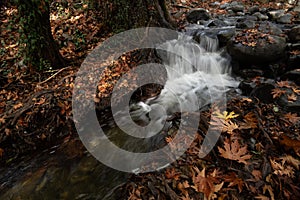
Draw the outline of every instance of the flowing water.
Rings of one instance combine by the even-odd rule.
[[[192,38],[192,36],[180,35],[178,39],[169,41],[159,46],[159,53],[167,72],[167,79],[163,89],[158,97],[151,98],[144,102],[140,102],[131,106],[132,107],[131,116],[133,119],[146,121],[152,125],[144,129],[144,133],[148,137],[152,136],[157,133],[157,130],[161,130],[163,124],[168,116],[180,111],[187,112],[196,111],[216,101],[226,97],[225,92],[231,88],[237,88],[240,83],[230,76],[231,73],[230,60],[222,56],[222,51],[218,49],[218,41],[217,37],[213,37],[203,34],[201,37],[200,44],[195,42]],[[120,124],[126,132],[132,132],[137,131],[130,127],[126,128],[127,121],[131,119],[126,116],[117,118],[122,122]]]
[[[158,96],[136,104],[131,105],[131,117],[136,120],[141,120],[151,124],[151,126],[146,126],[145,134],[151,136],[159,131],[164,125],[165,119],[176,112],[183,111],[196,111],[225,96],[221,95],[230,88],[236,88],[239,83],[230,76],[231,71],[229,60],[221,56],[221,52],[218,48],[218,40],[214,37],[209,37],[203,34],[199,45],[193,41],[191,36],[182,35],[176,40],[168,41],[160,46],[159,54],[166,68],[167,76],[166,82],[164,88]],[[103,197],[119,184],[126,181],[126,175],[104,166],[89,154],[85,154],[79,159],[68,160],[59,153],[46,152],[30,161],[26,160],[22,163],[9,170],[4,170],[0,171],[8,180],[1,179],[0,188],[9,187],[5,193],[0,194],[0,199],[106,199]],[[133,143],[131,139],[126,140],[124,137],[119,135],[120,130],[116,128],[110,128],[106,134],[115,138],[116,143],[120,143],[120,146],[136,146],[134,148],[141,145],[141,143]],[[119,119],[124,127],[130,119],[121,116]],[[127,131],[135,131],[128,128]],[[9,172],[9,179],[7,176],[7,171]],[[113,198],[111,194],[107,197]],[[151,140],[145,140],[146,143]],[[20,170],[25,173],[19,173]]]

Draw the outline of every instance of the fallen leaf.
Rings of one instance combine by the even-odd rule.
[[[186,198],[188,196],[188,192],[189,191],[185,190],[191,186],[189,185],[188,181],[186,181],[178,183],[177,188],[183,193]]]
[[[247,113],[244,117],[244,119],[245,123],[240,127],[244,129],[253,128],[257,128],[258,126],[257,127],[258,123],[258,120],[254,113],[252,112]]]
[[[179,180],[180,174],[179,172],[176,172],[175,168],[170,168],[172,169],[168,168],[165,173],[166,178],[169,179]]]
[[[216,111],[215,113],[214,111],[215,117],[226,120],[232,119],[238,117],[239,115],[234,113],[233,111],[229,113],[227,112],[229,111],[223,111],[223,113],[221,113],[218,111]]]
[[[289,102],[293,102],[297,100],[297,96],[293,93],[289,95],[287,95],[287,98]]]
[[[300,155],[300,141],[296,140],[297,139],[292,139],[289,137],[283,134],[279,136],[279,143],[283,146],[284,146],[286,150],[293,149],[298,156]]]
[[[263,179],[262,178],[262,174],[260,170],[254,170],[253,169],[252,174],[254,177],[256,181]]]
[[[194,167],[192,179],[194,185],[190,186],[198,192],[200,192],[204,194],[207,199],[211,199],[214,193],[219,191],[222,187],[224,183],[225,182],[219,183],[221,184],[216,184],[218,181],[219,180],[215,177],[208,175],[206,175],[205,170],[206,170],[204,167],[202,171],[201,171],[196,167]],[[196,171],[196,175],[195,173]]]
[[[256,196],[255,199],[265,200],[269,200],[270,198],[266,196],[262,195],[258,195],[260,196]]]
[[[231,172],[230,173],[224,176],[224,180],[225,182],[229,182],[228,188],[229,187],[238,186],[239,192],[239,193],[242,192],[242,188],[243,188],[244,181],[235,174],[237,173]]]
[[[272,94],[274,99],[277,98],[286,93],[286,91],[279,88],[274,88],[276,89],[273,89],[271,94]]]
[[[239,140],[234,140],[234,141],[230,143],[230,142],[227,138],[224,142],[224,149],[219,147],[218,148],[219,151],[222,157],[230,160],[234,160],[240,163],[247,164],[246,160],[250,159],[252,156],[247,154],[247,146],[245,146],[241,147],[238,141]]]
[[[280,158],[282,161],[283,166],[287,161],[287,163],[292,165],[293,166],[298,170],[299,170],[300,162],[299,160],[295,158],[290,155],[286,155],[286,156]]]
[[[284,175],[288,175],[286,176],[291,177],[293,178],[294,176],[294,171],[292,167],[288,165],[286,167],[282,162],[280,163],[275,160],[271,159],[270,158],[270,162],[272,167],[274,171],[274,174],[283,176]]]
[[[276,83],[278,84],[277,85],[280,87],[283,87],[289,88],[293,87],[291,86],[289,81],[280,81]]]
[[[300,89],[295,88],[293,87],[292,89],[294,93],[299,94],[300,94]]]
[[[292,123],[295,123],[299,121],[300,117],[298,117],[296,113],[293,114],[290,112],[284,115],[285,120],[286,119]]]
[[[224,124],[223,128],[223,132],[227,132],[229,134],[233,134],[233,131],[239,128],[239,126],[235,123],[229,120],[227,121],[225,121]]]
[[[23,106],[23,102],[22,104],[21,102],[13,106],[14,109],[17,109]]]
[[[272,187],[269,185],[264,185],[263,190],[263,194],[267,193],[265,192],[268,191],[271,197],[271,200],[275,200],[274,195],[274,193]]]
[[[4,124],[5,122],[5,117],[1,117],[0,120],[0,124]]]

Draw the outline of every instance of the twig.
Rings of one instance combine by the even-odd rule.
[[[51,76],[45,80],[37,84],[40,85],[47,82],[52,79],[61,72],[67,69],[73,67],[71,66],[67,67],[61,69]]]

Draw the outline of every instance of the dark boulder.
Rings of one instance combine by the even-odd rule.
[[[187,21],[191,23],[196,23],[200,20],[205,20],[205,21],[210,19],[211,17],[209,13],[206,9],[200,8],[196,8],[198,9],[193,9],[188,12],[186,16]]]
[[[257,44],[254,46],[248,46],[243,44],[239,42],[236,42],[235,39],[231,39],[227,45],[227,49],[230,54],[233,58],[235,60],[241,63],[263,64],[266,63],[273,62],[277,61],[281,59],[285,56],[286,43],[285,38],[273,35],[272,38],[272,42],[268,41],[265,39],[259,39],[257,40]]]
[[[266,103],[273,103],[274,101],[272,93],[272,90],[276,88],[275,87],[273,84],[268,83],[264,83],[264,84],[259,85],[253,89],[253,90],[250,95],[251,97],[255,97],[261,101],[261,102]]]
[[[294,27],[289,31],[288,35],[289,39],[289,40],[293,42],[300,41],[300,25],[298,25]]]

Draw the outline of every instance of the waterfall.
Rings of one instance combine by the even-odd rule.
[[[230,88],[236,88],[240,83],[230,76],[231,69],[229,60],[221,56],[221,52],[218,51],[218,41],[216,37],[212,37],[202,34],[200,44],[195,42],[191,36],[180,34],[177,40],[172,40],[160,45],[157,49],[165,67],[167,72],[167,80],[164,87],[159,95],[144,102],[140,102],[131,106],[131,110],[130,114],[133,120],[141,120],[150,124],[144,130],[147,137],[153,136],[162,128],[166,118],[176,112],[185,111],[189,112],[198,110],[221,98],[224,93]],[[130,119],[121,117],[118,124],[126,128],[126,122]],[[128,128],[124,131],[129,132],[135,131]],[[174,54],[176,51],[178,55]]]

